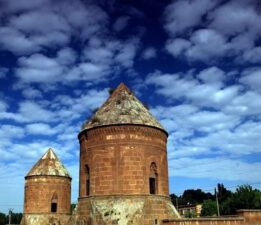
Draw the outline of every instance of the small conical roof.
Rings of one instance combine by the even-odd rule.
[[[51,148],[50,147],[47,151],[41,158],[33,167],[26,176],[26,177],[31,176],[62,176],[71,178],[69,173],[65,167],[60,161],[57,156]]]
[[[145,125],[155,127],[164,130],[164,129],[161,125],[155,118],[148,110],[133,94],[128,88],[125,84],[121,83],[113,92],[103,105],[99,108],[89,121],[83,124],[82,130],[83,130],[106,125],[119,125],[124,124]]]

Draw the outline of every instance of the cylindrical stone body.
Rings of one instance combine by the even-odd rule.
[[[24,214],[34,214],[51,213],[51,205],[54,201],[56,204],[56,214],[70,214],[71,187],[71,180],[69,177],[51,176],[32,176],[26,177],[25,184],[25,193],[24,210]]]
[[[94,128],[81,132],[79,136],[80,144],[80,192],[79,197],[82,198],[90,196],[115,195],[142,195],[150,194],[150,179],[152,171],[151,165],[154,166],[153,171],[156,181],[156,186],[155,195],[169,196],[168,185],[168,171],[166,145],[167,138],[167,134],[162,130],[152,127],[140,125],[117,125],[115,126],[106,126]]]

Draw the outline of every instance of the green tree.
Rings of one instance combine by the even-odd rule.
[[[21,213],[12,213],[12,218],[11,216],[12,221],[10,221],[14,224],[20,224],[23,214]]]
[[[170,196],[172,203],[175,207],[177,207],[177,203],[176,205],[178,197],[178,196],[173,193],[174,194],[170,194]]]
[[[219,188],[217,188],[218,194],[218,198],[221,203],[222,201],[227,199],[227,198],[231,197],[233,193],[225,188],[223,184],[218,183],[217,187]]]
[[[229,197],[227,198],[221,202],[219,203],[220,209],[220,215],[233,215],[237,212],[233,209],[232,204],[232,197]]]
[[[8,224],[8,219],[6,214],[2,213],[0,213],[0,225],[3,225]]]
[[[188,211],[186,211],[184,215],[185,218],[195,218],[196,217],[196,213],[193,211],[194,212]]]
[[[205,200],[203,203],[202,207],[201,216],[216,216],[217,214],[217,210],[216,201],[214,200],[207,199],[209,200]]]
[[[205,200],[209,199],[213,199],[215,197],[212,194],[203,192],[201,189],[192,190],[194,189],[189,189],[184,191],[182,196],[181,199],[181,204],[187,205],[188,204],[196,204],[201,203]]]
[[[72,214],[77,205],[74,203],[72,203],[71,206],[71,212]]]
[[[260,209],[261,205],[261,193],[259,190],[255,189],[254,189],[249,185],[240,185],[236,190],[236,191],[233,196],[232,203],[235,209]]]

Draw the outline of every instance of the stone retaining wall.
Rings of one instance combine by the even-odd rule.
[[[161,225],[261,225],[261,210],[249,209],[243,209],[237,211],[238,216],[225,217],[221,217],[201,218],[195,218],[187,219],[189,218],[175,219],[165,219],[161,221]]]
[[[238,215],[245,218],[245,224],[248,225],[261,225],[261,210],[256,210],[252,209],[252,210],[247,209],[237,210]]]
[[[242,217],[226,217],[222,218],[200,218],[182,219],[177,219],[163,220],[161,224],[164,225],[245,225],[245,219]]]

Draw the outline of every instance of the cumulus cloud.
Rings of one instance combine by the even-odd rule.
[[[22,91],[23,96],[28,99],[32,99],[39,98],[43,97],[42,92],[37,89],[30,86],[26,86]]]
[[[152,47],[149,47],[145,49],[142,54],[142,58],[147,60],[153,58],[157,57],[156,56],[156,49]]]
[[[216,5],[218,1],[202,1],[198,0],[192,1],[184,0],[186,1],[176,1],[167,6],[167,7],[165,11],[165,16],[166,22],[165,27],[166,29],[171,35],[176,36],[176,34],[179,34],[199,24],[202,20],[203,15],[204,15]]]
[[[258,13],[258,7],[256,2],[250,1],[237,1],[231,0],[224,3],[220,1],[206,1],[202,2],[196,1],[177,1],[166,7],[165,14],[165,28],[171,38],[166,43],[166,48],[169,53],[175,57],[185,58],[190,61],[202,61],[207,64],[214,63],[218,60],[234,57],[234,63],[240,63],[249,62],[255,64],[260,62],[260,47],[259,45],[261,17]]]
[[[227,48],[226,43],[226,39],[220,34],[214,30],[206,29],[202,29],[194,32],[190,39],[192,44],[191,48],[187,50],[186,54],[189,59],[195,60],[199,60],[203,61],[208,62],[209,58],[214,59],[218,58],[222,56],[226,53]]]
[[[186,73],[179,73],[169,74],[157,72],[148,75],[145,82],[149,85],[154,85],[158,94],[172,100],[174,104],[158,105],[152,109],[153,114],[157,117],[169,133],[168,144],[168,153],[170,169],[170,174],[175,177],[179,176],[203,178],[216,177],[214,179],[256,182],[260,172],[258,169],[260,163],[251,163],[246,160],[242,160],[243,157],[260,153],[260,129],[261,125],[260,116],[261,111],[260,98],[259,67],[248,68],[237,74],[238,79],[231,83],[231,76],[236,73],[227,72],[216,67],[209,67],[197,72],[193,70]],[[219,174],[213,172],[219,169],[225,167],[227,171],[224,178],[224,171]],[[247,171],[254,168],[257,172],[253,176],[249,177]],[[230,166],[234,167],[236,164],[238,169],[232,171]],[[193,162],[189,165],[185,166],[186,162]]]
[[[137,38],[126,41],[102,40],[98,38],[92,38],[87,46],[83,49],[83,53],[80,58],[73,49],[66,47],[59,50],[55,56],[51,57],[40,53],[36,53],[29,56],[24,56],[19,58],[15,72],[21,83],[32,84],[30,83],[49,84],[54,84],[61,83],[66,85],[70,85],[74,82],[84,81],[88,81],[92,83],[97,83],[105,81],[112,73],[118,74],[117,73],[125,68],[129,69],[133,67],[134,61],[139,45],[139,41]]]
[[[95,109],[99,106],[104,102],[108,95],[108,93],[107,89],[105,89],[100,91],[93,89],[95,90],[90,90],[85,94],[81,94],[81,95],[74,98],[71,97],[67,95],[58,95],[54,100],[52,104],[52,107],[58,111],[57,113],[62,120],[66,119],[70,119],[82,116],[82,114],[87,116],[90,115],[90,112]]]
[[[28,134],[37,135],[52,135],[56,133],[57,131],[57,129],[50,127],[50,125],[49,124],[41,123],[32,123],[34,124],[30,124],[26,125],[26,130]]]
[[[246,85],[252,89],[257,91],[260,92],[261,82],[261,68],[257,67],[255,68],[250,68],[243,71],[243,75],[240,79],[240,83],[241,82]]]
[[[22,57],[18,60],[18,64],[19,66],[16,71],[16,74],[19,79],[26,83],[35,82],[50,82],[48,83],[56,82],[61,79],[61,76],[63,72],[63,68],[60,64],[59,65],[55,59],[50,58],[38,53],[38,54],[31,55],[30,57]]]
[[[6,139],[13,139],[20,138],[24,137],[25,134],[24,129],[18,126],[11,125],[9,124],[4,124],[6,125],[2,125],[0,130],[0,134],[1,140]]]
[[[207,158],[197,159],[188,157],[179,158],[174,160],[170,160],[170,176],[181,176],[197,178],[208,178],[213,179],[213,174],[215,174],[215,179],[222,181],[227,180],[231,181],[255,182],[259,182],[258,178],[261,174],[259,167],[261,166],[260,163],[251,163],[243,162],[239,160],[234,160],[223,157]],[[251,174],[249,172],[250,170],[253,171]]]
[[[41,50],[40,49],[40,47],[36,45],[33,41],[30,40],[22,33],[21,32],[9,27],[0,27],[0,49],[4,50],[8,50],[14,53],[19,55],[23,54],[27,54]]]
[[[211,19],[210,27],[228,36],[235,35],[246,32],[250,32],[253,35],[259,35],[261,27],[260,23],[261,21],[261,17],[257,9],[258,9],[257,2],[251,1],[237,1],[233,0],[228,2],[218,7],[214,10],[208,14],[210,21]]]
[[[1,100],[0,101],[0,112],[2,112],[6,111],[7,107],[7,103],[5,101]]]
[[[216,67],[211,67],[203,70],[198,74],[198,78],[204,82],[206,83],[210,83],[217,84],[222,83],[222,82],[225,78],[225,72],[220,69]]]
[[[107,23],[107,14],[99,7],[95,5],[89,5],[88,7],[80,1],[75,1],[72,3],[68,1],[58,2],[53,3],[47,0],[39,0],[34,2],[30,1],[26,2],[22,1],[18,4],[14,4],[14,1],[4,2],[1,10],[2,12],[2,17],[6,18],[0,22],[0,41],[2,49],[10,51],[15,54],[28,54],[42,50],[45,48],[56,49],[69,43],[72,38],[76,36],[83,40],[86,40],[96,33],[102,30],[104,31]]]
[[[0,119],[4,119],[13,120],[19,122],[25,122],[42,121],[46,121],[50,122],[51,121],[56,120],[53,112],[50,111],[46,109],[42,106],[33,101],[31,101],[27,100],[29,101],[24,101],[20,102],[18,111],[17,113],[11,112],[1,112],[0,115]]]
[[[180,38],[175,38],[177,39],[169,40],[166,45],[166,50],[171,54],[176,57],[181,55],[185,53],[184,52],[191,47],[191,45],[190,41],[188,41],[184,39]]]
[[[119,18],[118,18],[113,25],[113,30],[114,30],[118,32],[122,30],[127,26],[128,22],[130,19],[131,18],[127,16],[123,16]]]
[[[184,74],[183,73],[173,74],[161,74],[160,72],[156,72],[148,75],[146,79],[146,83],[155,85],[157,88],[156,92],[169,98],[174,100],[181,99],[179,98],[191,101],[196,105],[217,108],[223,107],[230,103],[233,98],[237,96],[242,87],[239,85],[235,85],[222,88],[223,86],[222,79],[224,79],[224,72],[220,69],[214,67],[210,67],[210,68],[202,70],[198,75],[200,79],[194,79],[190,71]]]

